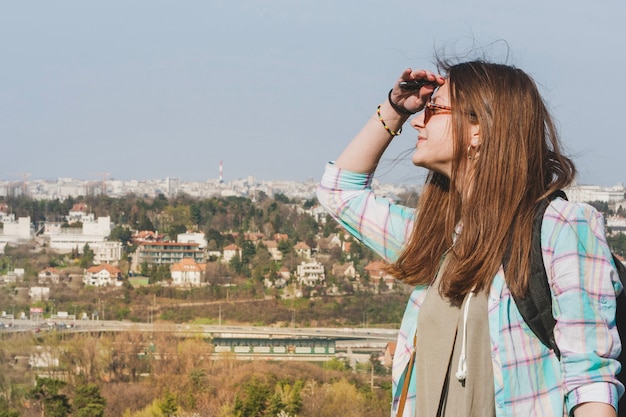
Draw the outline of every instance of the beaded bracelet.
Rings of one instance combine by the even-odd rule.
[[[378,105],[377,109],[377,113],[379,120],[386,131],[393,137],[400,135],[402,131],[402,127],[396,131],[391,130],[387,125],[383,119],[380,112],[381,106],[382,105]]]
[[[409,111],[405,108],[393,102],[391,96],[393,89],[391,89],[388,94],[388,100],[393,109],[400,114],[409,115],[413,115],[414,113]]]

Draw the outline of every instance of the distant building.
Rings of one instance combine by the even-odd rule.
[[[92,266],[85,271],[83,281],[85,285],[96,286],[100,287],[113,285],[118,286],[122,286],[122,274],[120,269],[108,264],[102,264],[100,265]]]
[[[121,255],[121,242],[109,242],[105,243],[112,230],[112,224],[109,216],[95,218],[94,214],[84,212],[84,207],[75,205],[74,210],[67,216],[68,224],[74,224],[81,223],[80,227],[64,227],[61,223],[46,222],[44,229],[44,235],[50,239],[50,248],[60,253],[68,253],[75,249],[81,254],[86,244],[94,251],[97,261],[108,262],[120,261]]]
[[[163,240],[164,236],[152,231],[136,231],[131,237],[131,241],[135,244],[139,244],[149,242],[158,242]]]
[[[304,242],[300,241],[294,246],[293,250],[296,254],[297,255],[305,259],[310,259],[311,257],[311,248],[309,245]]]
[[[608,216],[606,219],[607,232],[614,234],[619,233],[626,234],[626,218],[622,216],[614,215],[612,216]]]
[[[299,265],[297,267],[296,275],[299,283],[302,285],[311,287],[323,284],[325,281],[324,265],[314,260],[309,262],[303,262]]]
[[[0,234],[0,252],[3,252],[6,245],[25,243],[33,239],[33,235],[30,217],[21,217],[16,220],[14,214],[8,214],[0,212],[0,221],[2,224],[2,228]]]
[[[625,199],[626,188],[622,184],[618,184],[615,186],[609,187],[605,187],[590,185],[573,185],[565,189],[568,199],[573,202],[589,202],[598,201],[610,203],[620,201]]]
[[[32,301],[47,301],[49,298],[50,288],[48,287],[33,287],[29,288],[28,294]]]
[[[38,277],[38,281],[40,284],[49,283],[59,283],[60,279],[60,272],[56,269],[52,267],[48,267],[39,272]]]
[[[273,260],[278,261],[282,260],[283,255],[282,253],[278,248],[278,243],[274,240],[266,240],[262,242],[263,244],[267,249],[269,253]]]
[[[333,275],[338,278],[345,278],[354,279],[356,276],[356,270],[354,266],[354,262],[348,262],[343,264],[337,264],[333,265]]]
[[[383,358],[382,362],[385,367],[390,368],[391,368],[395,354],[397,343],[392,341],[387,343],[383,356]]]
[[[202,278],[206,270],[206,263],[201,264],[197,263],[193,258],[183,258],[180,262],[172,264],[171,269],[170,267],[172,281],[172,285],[179,286],[200,286],[202,282]]]
[[[185,258],[191,258],[198,263],[203,263],[205,259],[204,251],[200,249],[198,243],[157,242],[145,242],[138,245],[135,253],[132,257],[132,265],[131,267],[133,271],[138,271],[144,262],[149,265],[162,265],[166,264],[170,265],[181,261]]]
[[[204,249],[207,247],[208,243],[205,238],[205,234],[201,232],[192,232],[188,231],[188,232],[177,235],[177,243],[198,243],[200,249]]]
[[[223,256],[222,258],[224,263],[228,263],[236,256],[240,258],[241,260],[242,253],[242,249],[238,246],[234,244],[231,244],[223,248]]]
[[[337,234],[333,233],[326,237],[321,237],[317,242],[317,248],[318,252],[327,252],[334,248],[342,248],[342,242]]]
[[[381,281],[389,291],[395,288],[396,282],[395,277],[386,271],[386,266],[385,262],[375,261],[370,263],[364,267],[365,271],[369,274],[371,283],[375,288],[381,285]]]

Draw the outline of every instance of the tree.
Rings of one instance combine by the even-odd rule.
[[[120,241],[125,249],[129,246],[130,240],[131,242],[132,232],[126,227],[118,225],[114,227],[109,236],[108,241]]]
[[[59,392],[67,384],[60,380],[36,377],[36,385],[31,392],[31,397],[42,402],[43,414],[47,417],[67,417],[71,411],[71,407],[67,396]]]
[[[77,387],[75,397],[73,403],[74,407],[76,410],[76,417],[104,417],[104,414],[106,406],[106,400],[100,393],[99,387],[95,384],[91,383]]]
[[[159,402],[159,407],[161,411],[165,417],[175,417],[176,413],[178,409],[175,396],[170,391],[166,391],[162,401]]]
[[[95,255],[93,251],[87,243],[86,243],[83,248],[83,253],[81,257],[80,258],[80,263],[79,263],[82,268],[86,268],[92,265],[94,260]]]
[[[249,417],[263,416],[270,403],[272,393],[268,385],[260,380],[256,377],[253,377],[246,382],[236,397],[234,407],[234,416]]]

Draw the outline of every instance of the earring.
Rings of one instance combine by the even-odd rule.
[[[477,160],[480,154],[478,150],[477,149],[472,157],[471,153],[472,145],[470,144],[467,149],[467,159],[470,160]]]

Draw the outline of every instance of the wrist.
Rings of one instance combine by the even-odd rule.
[[[392,138],[401,134],[404,122],[408,119],[408,115],[402,115],[397,112],[393,108],[390,103],[384,102],[378,106],[376,111],[377,117],[381,125],[387,132]]]

